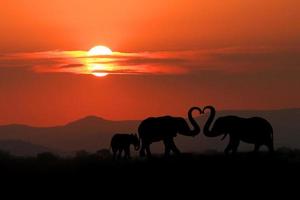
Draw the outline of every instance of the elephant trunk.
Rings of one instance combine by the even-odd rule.
[[[204,135],[208,137],[215,137],[220,135],[220,133],[217,133],[212,130],[214,129],[210,130],[210,127],[215,117],[216,112],[214,107],[212,106],[207,106],[203,109],[203,113],[206,112],[204,111],[208,109],[210,110],[210,114],[206,123],[205,124],[203,131]]]
[[[188,136],[195,136],[200,133],[200,128],[198,124],[195,120],[192,115],[192,113],[194,110],[198,110],[201,113],[202,112],[200,108],[196,107],[192,107],[188,112],[188,118],[190,122],[193,127],[193,130],[189,130],[181,134]]]

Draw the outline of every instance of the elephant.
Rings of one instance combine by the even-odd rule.
[[[271,125],[267,120],[260,117],[243,118],[236,116],[225,116],[217,118],[213,125],[210,131],[210,127],[215,117],[216,112],[214,106],[206,106],[202,111],[204,114],[206,110],[210,110],[210,114],[206,123],[203,130],[204,135],[208,137],[215,137],[223,135],[222,141],[229,134],[229,145],[225,148],[224,152],[227,156],[231,150],[233,155],[236,153],[240,142],[241,141],[255,145],[254,152],[258,152],[261,145],[266,145],[268,148],[270,153],[274,152],[273,139],[273,129]]]
[[[131,157],[130,154],[130,146],[131,144],[134,145],[135,150],[138,151],[140,147],[140,142],[138,137],[137,134],[122,134],[118,133],[114,135],[111,140],[111,147],[113,154],[113,158],[116,159],[116,155],[118,152],[118,159],[120,159],[123,151],[125,152],[124,157],[125,159],[129,159]]]
[[[154,117],[150,117],[146,119],[141,122],[138,128],[138,132],[141,142],[140,156],[143,157],[145,156],[145,150],[148,157],[151,157],[150,144],[154,142],[163,141],[165,148],[165,155],[168,156],[172,152],[177,155],[181,153],[174,143],[173,138],[176,137],[177,133],[187,136],[195,136],[200,133],[200,127],[194,119],[191,113],[195,110],[198,110],[201,114],[201,109],[197,107],[191,107],[188,112],[188,118],[191,123],[193,130],[191,130],[188,124],[184,118],[180,117],[166,116]]]

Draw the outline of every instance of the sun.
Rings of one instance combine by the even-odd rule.
[[[100,70],[98,71],[104,70],[107,68],[102,64],[97,64],[97,60],[102,59],[100,58],[89,58],[89,62],[90,61],[92,62],[88,64],[88,70],[92,72],[91,74],[98,77],[103,77],[109,74],[105,72],[94,72],[98,70]],[[99,45],[90,49],[87,53],[88,56],[99,56],[112,55],[112,53],[113,53],[111,49],[105,46]]]
[[[111,55],[112,53],[111,49],[107,48],[109,47],[99,45],[97,46],[96,46],[92,48],[88,51],[88,55],[91,56],[106,55]]]

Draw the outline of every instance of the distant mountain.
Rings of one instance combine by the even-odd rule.
[[[35,156],[40,153],[47,152],[51,152],[55,153],[56,151],[40,145],[35,145],[28,142],[20,141],[22,140],[0,140],[0,150],[6,152],[8,152],[14,155],[21,156]]]
[[[0,140],[19,140],[63,152],[71,152],[84,149],[88,151],[95,151],[104,148],[109,148],[110,140],[114,133],[136,133],[140,121],[136,120],[128,121],[112,121],[94,116],[89,116],[84,118],[71,122],[63,126],[45,127],[33,127],[25,125],[20,125],[14,124],[10,125],[0,126]],[[300,109],[281,109],[283,110],[259,111],[221,111],[217,113],[218,116],[229,115],[235,115],[247,117],[254,116],[260,116],[265,118],[270,121],[274,129],[275,147],[284,146],[295,148],[300,148]],[[209,149],[223,150],[227,143],[227,141],[220,141],[220,138],[208,138],[201,134],[195,137],[178,136],[175,140],[178,147],[183,151],[194,152],[203,151]],[[163,147],[160,143],[156,143],[152,148],[154,152],[162,152]],[[202,130],[205,122],[205,116],[200,117],[197,118]],[[242,148],[245,149],[254,148],[251,146],[242,144]]]
[[[110,121],[94,116],[90,116],[83,118],[67,124],[63,126],[47,127],[33,127],[24,125],[20,125],[14,124],[10,125],[0,126],[0,140],[20,140],[44,146],[64,152],[67,152],[84,149],[90,151],[95,151],[102,148],[109,148],[109,142],[111,137],[113,133],[120,132],[131,132],[135,131],[135,127],[138,125],[138,121]]]

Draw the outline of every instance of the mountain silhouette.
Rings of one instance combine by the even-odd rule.
[[[55,150],[39,145],[37,145],[27,142],[19,140],[0,140],[0,150],[6,152],[8,152],[14,155],[21,156],[37,156],[35,155],[45,152],[47,152],[60,153]]]
[[[90,127],[100,127],[106,123],[109,123],[110,121],[100,117],[94,116],[88,116],[81,119],[77,120],[76,120],[65,125],[68,127],[77,128],[92,126]]]
[[[54,149],[61,152],[71,152],[84,149],[90,151],[96,151],[102,148],[109,148],[109,141],[113,133],[126,131],[133,132],[135,128],[138,124],[138,121],[112,121],[106,120],[102,118],[94,116],[89,116],[69,123],[65,124],[67,125],[48,127],[35,127],[24,125],[20,125],[16,124],[0,126],[0,140],[20,140],[40,145]]]
[[[0,126],[0,140],[19,140],[33,144],[38,145],[61,152],[72,152],[80,150],[85,150],[95,152],[100,149],[109,148],[111,138],[113,134],[120,132],[136,133],[139,125],[141,121],[137,120],[117,121],[111,121],[95,116],[88,116],[81,119],[68,123],[65,125],[49,127],[35,127],[24,125],[13,124]],[[275,148],[283,146],[291,148],[300,148],[300,123],[298,122],[300,118],[300,109],[284,109],[280,110],[258,111],[244,110],[246,111],[221,111],[217,113],[217,117],[227,115],[237,115],[243,117],[247,117],[260,116],[265,118],[272,124],[274,131],[274,144]],[[226,147],[227,143],[217,138],[207,138],[201,133],[195,137],[186,137],[178,135],[175,140],[176,144],[181,150],[183,152],[198,152],[208,150],[215,150],[222,151]],[[161,143],[155,143],[151,146],[151,150],[155,153],[164,151],[163,144]],[[252,150],[254,146],[241,143],[240,150]],[[207,116],[202,116],[200,119],[196,118],[202,129]]]

